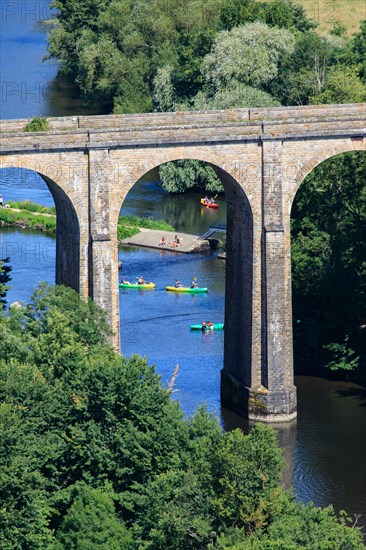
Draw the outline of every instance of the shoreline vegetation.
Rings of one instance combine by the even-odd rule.
[[[14,226],[21,229],[27,229],[41,231],[54,237],[56,233],[56,211],[55,207],[47,207],[39,205],[28,200],[18,202],[14,201],[7,201],[11,208],[4,208],[0,209],[0,226]],[[141,229],[153,229],[165,231],[175,231],[175,228],[163,220],[156,220],[134,216],[120,216],[117,231],[119,241],[133,236],[139,233]]]

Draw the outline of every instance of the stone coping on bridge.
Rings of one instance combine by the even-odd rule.
[[[142,228],[138,234],[120,241],[121,244],[125,244],[162,250],[171,252],[188,253],[203,252],[210,249],[210,244],[208,240],[202,240],[199,236],[178,232],[170,232],[162,230],[154,230]],[[181,242],[178,246],[170,245],[174,241],[176,234]],[[160,244],[162,236],[164,235],[166,242],[165,246]]]
[[[351,139],[363,139],[366,134],[365,125],[365,117],[360,117],[356,119],[319,121],[314,120],[280,121],[276,124],[252,122],[246,123],[219,124],[174,127],[162,126],[124,129],[116,128],[93,130],[83,130],[51,132],[2,134],[0,138],[1,144],[1,150],[4,160],[2,164],[6,166],[6,155],[18,152],[43,152],[98,149],[108,149],[133,147],[157,147],[167,145],[197,144],[202,143],[256,142],[270,140],[293,140],[319,138],[347,137]]]
[[[366,107],[364,102],[355,104],[316,105],[281,107],[196,111],[157,113],[125,114],[96,115],[82,116],[46,117],[50,131],[61,131],[118,128],[134,128],[148,126],[163,126],[216,124],[270,121],[288,121],[302,119],[308,120],[313,119],[350,118],[366,115]],[[15,120],[0,120],[0,133],[14,133],[23,132],[25,126],[33,119],[19,119]]]

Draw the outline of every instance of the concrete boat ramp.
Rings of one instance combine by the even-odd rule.
[[[182,253],[190,253],[206,251],[210,249],[210,244],[207,239],[203,239],[198,236],[179,232],[172,232],[160,230],[154,230],[141,228],[140,233],[131,237],[121,240],[119,244],[125,244],[171,251]],[[181,243],[177,246],[172,245],[176,235],[177,235]],[[161,239],[164,235],[166,244],[160,246]]]

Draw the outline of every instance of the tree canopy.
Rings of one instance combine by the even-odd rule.
[[[0,322],[3,343],[8,351],[0,358],[0,547],[16,549],[65,548],[85,549],[102,548],[118,549],[261,548],[285,548],[294,530],[291,548],[326,547],[339,539],[346,548],[362,549],[360,530],[347,527],[349,522],[343,515],[338,521],[333,510],[300,505],[281,486],[283,459],[274,430],[258,423],[247,436],[239,430],[223,433],[216,419],[202,408],[186,420],[178,404],[173,400],[152,366],[138,356],[127,359],[114,354],[108,344],[103,312],[68,288],[41,285],[29,305],[1,313]],[[60,350],[60,341],[68,345],[73,342],[67,358]]]

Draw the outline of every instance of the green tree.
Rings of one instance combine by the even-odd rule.
[[[267,91],[276,98],[284,105],[305,105],[311,103],[311,98],[321,92],[326,82],[330,68],[339,64],[339,60],[347,51],[347,45],[345,41],[337,37],[331,36],[319,36],[316,32],[309,31],[297,35],[294,50],[291,54],[284,55],[279,61],[277,77],[269,83]]]
[[[218,193],[223,191],[222,184],[211,167],[207,164],[203,162],[195,160],[186,161],[182,160],[164,164],[159,167],[159,172],[162,187],[167,191],[174,193],[182,193],[191,188],[196,187],[212,193]]]
[[[193,100],[193,106],[195,110],[208,110],[221,109],[242,108],[265,107],[279,106],[281,104],[269,94],[257,88],[237,82],[233,82],[231,85],[222,90],[218,91],[212,96],[207,94],[207,92],[199,92]]]
[[[364,83],[366,83],[366,19],[361,24],[359,33],[355,34],[353,40],[351,44],[351,54],[352,64],[358,64],[359,68],[359,73]]]
[[[243,528],[247,532],[264,527],[270,519],[280,495],[278,488],[281,478],[283,463],[281,452],[277,445],[275,432],[270,431],[262,424],[257,424],[246,438],[238,429],[225,435],[215,458],[215,478],[213,503],[219,525],[231,528]]]
[[[257,532],[246,538],[243,532],[238,530],[226,533],[219,537],[217,543],[210,548],[220,550],[327,550],[338,548],[357,550],[364,548],[361,531],[350,528],[352,522],[343,511],[338,522],[332,506],[323,509],[314,507],[311,503],[307,505],[295,504],[293,497],[282,498],[282,511],[269,526],[265,532]]]
[[[88,486],[81,485],[73,502],[65,517],[57,533],[57,538],[60,544],[55,544],[55,549],[60,548],[66,548],[72,550],[98,550],[101,548],[108,550],[116,550],[133,548],[131,535],[117,516],[112,496],[101,489],[94,489]]]
[[[214,93],[229,87],[234,83],[238,82],[255,87],[259,87],[273,80],[278,72],[278,63],[282,54],[291,53],[294,47],[294,36],[289,32],[282,29],[270,28],[266,24],[255,22],[234,28],[230,31],[224,31],[218,34],[211,52],[204,58],[203,70],[207,84],[208,90]]]
[[[292,515],[296,530],[296,541],[312,542],[315,538],[304,533],[307,524],[313,527],[319,547],[335,537],[356,543],[362,538],[358,530],[351,531],[345,523],[339,526],[333,514],[320,511],[303,514],[301,506],[291,501],[280,485],[282,460],[274,430],[259,424],[245,437],[239,430],[224,435],[216,419],[202,408],[191,419],[185,420],[178,403],[173,401],[152,367],[143,359],[136,356],[128,360],[112,353],[92,354],[93,342],[103,343],[106,337],[103,327],[97,339],[96,326],[103,315],[71,290],[42,286],[35,294],[31,304],[0,317],[0,327],[6,319],[11,325],[13,333],[26,341],[27,357],[20,363],[17,350],[10,350],[9,356],[0,359],[0,544],[6,548],[128,548],[175,549],[220,547],[221,542],[250,541],[287,541],[289,529],[286,515]],[[86,348],[84,358],[71,353],[68,362],[60,351],[58,339],[68,347],[72,340]],[[59,323],[59,330],[54,332],[54,323]],[[323,515],[322,528],[316,527]],[[40,341],[39,349],[34,343],[34,338]],[[48,349],[50,361],[43,349]]]
[[[6,295],[9,288],[8,284],[11,279],[10,273],[12,269],[9,263],[10,257],[0,261],[0,308],[6,304]]]
[[[256,0],[224,0],[221,9],[221,18],[224,28],[229,30],[242,25],[248,22],[261,21],[272,27],[278,27],[296,31],[304,32],[317,26],[316,22],[309,19],[303,6],[298,5],[291,0],[275,0],[272,2],[256,2]]]
[[[358,72],[356,68],[346,67],[341,67],[334,67],[329,70],[322,88],[316,95],[310,98],[312,104],[350,103],[356,103],[366,101],[366,85],[362,82],[358,76]]]
[[[8,284],[11,280],[10,274],[11,270],[11,266],[9,264],[11,258],[5,258],[5,260],[0,260],[0,308],[6,304],[6,294],[9,289],[9,285]]]

